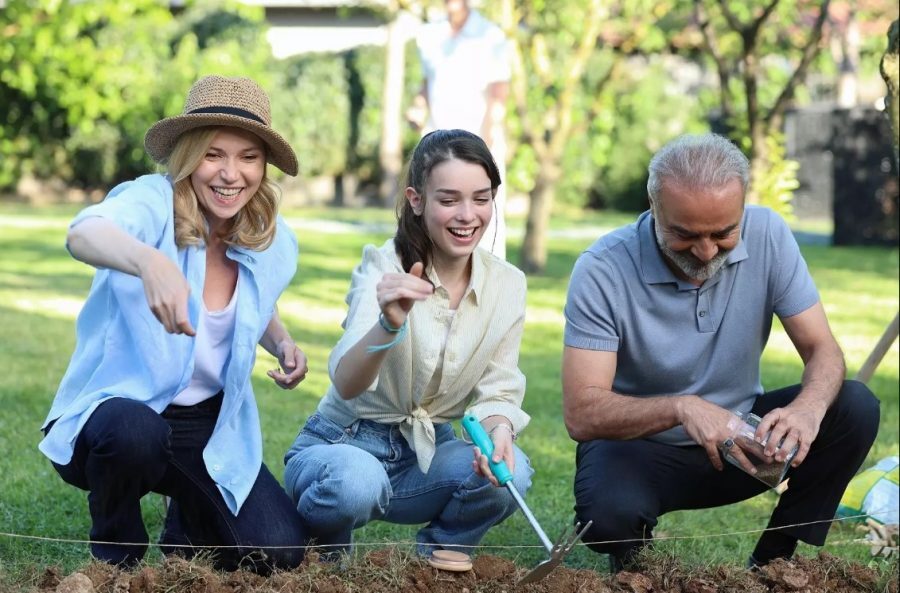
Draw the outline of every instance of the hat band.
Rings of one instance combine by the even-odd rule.
[[[250,119],[264,125],[268,125],[261,118],[251,112],[238,108],[222,106],[213,106],[209,107],[199,108],[186,113],[189,114],[220,114],[233,115],[245,118]]]

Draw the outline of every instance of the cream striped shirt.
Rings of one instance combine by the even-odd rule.
[[[513,266],[479,248],[474,251],[470,284],[455,314],[449,308],[449,295],[430,265],[426,273],[436,287],[433,296],[414,305],[408,317],[409,331],[403,340],[388,351],[377,377],[364,393],[351,400],[343,400],[332,383],[318,408],[319,412],[343,426],[348,426],[359,418],[400,425],[401,432],[416,454],[420,469],[427,474],[435,451],[434,424],[456,420],[469,412],[480,419],[495,415],[507,416],[516,431],[521,431],[531,419],[521,408],[525,389],[525,378],[518,366],[519,347],[524,324],[526,287],[525,275]],[[362,262],[354,271],[346,301],[349,307],[343,326],[345,332],[329,357],[329,373],[332,380],[340,360],[377,322],[379,311],[375,287],[385,273],[398,273],[403,271],[391,239],[379,248],[369,245],[364,248]]]

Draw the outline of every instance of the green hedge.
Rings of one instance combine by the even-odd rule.
[[[273,59],[266,37],[267,26],[263,9],[234,2],[190,2],[174,14],[157,0],[10,0],[0,14],[0,112],[8,114],[0,123],[0,190],[12,188],[23,175],[58,180],[69,186],[100,190],[155,168],[143,150],[143,133],[158,119],[181,112],[186,91],[194,80],[208,73],[254,77],[270,94],[275,125],[297,151],[303,177],[354,175],[362,186],[376,185],[380,177],[378,153],[381,130],[381,105],[384,76],[384,47],[363,47],[339,54],[307,54],[283,60]],[[584,133],[575,134],[566,150],[558,195],[561,202],[629,210],[643,209],[646,163],[659,141],[699,125],[701,104],[683,93],[673,92],[663,65],[652,60],[644,70],[617,78],[595,98],[596,78],[607,69],[599,52],[584,78],[575,113]],[[528,145],[519,144],[508,170],[508,184],[513,191],[529,192],[539,165]],[[410,101],[420,87],[422,77],[413,43],[408,43],[404,100]],[[418,139],[417,131],[406,129],[403,141],[407,155]],[[509,132],[516,135],[519,126],[514,109],[510,109]]]
[[[8,116],[0,121],[0,189],[11,189],[23,175],[60,180],[73,187],[102,188],[154,169],[143,149],[143,133],[158,119],[181,112],[186,91],[195,79],[210,73],[253,78],[270,93],[274,123],[297,151],[303,176],[333,175],[350,171],[365,181],[377,180],[384,48],[365,47],[341,54],[310,54],[283,60],[273,58],[267,40],[263,9],[234,3],[197,2],[174,14],[155,0],[38,1],[10,0],[0,14],[0,110]],[[410,89],[421,79],[416,69],[410,67]]]

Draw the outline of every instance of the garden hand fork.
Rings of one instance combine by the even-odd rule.
[[[528,521],[540,539],[542,544],[549,554],[549,558],[540,563],[520,580],[519,584],[532,583],[542,579],[553,570],[574,547],[591,525],[590,520],[583,528],[579,522],[572,528],[567,528],[556,543],[552,543],[513,484],[512,475],[504,461],[495,463],[490,460],[494,450],[493,443],[477,419],[471,415],[467,415],[462,420],[462,424],[473,441],[479,448],[484,455],[488,457],[491,470],[500,484],[506,486]]]

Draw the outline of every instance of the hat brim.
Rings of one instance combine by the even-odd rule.
[[[186,114],[163,119],[152,126],[145,135],[144,143],[147,153],[157,162],[163,162],[168,158],[175,146],[180,135],[192,129],[211,126],[223,126],[240,128],[251,132],[260,137],[268,148],[267,161],[287,174],[293,176],[297,175],[299,168],[295,152],[283,137],[269,127],[246,118],[234,115],[212,113],[214,114]]]

